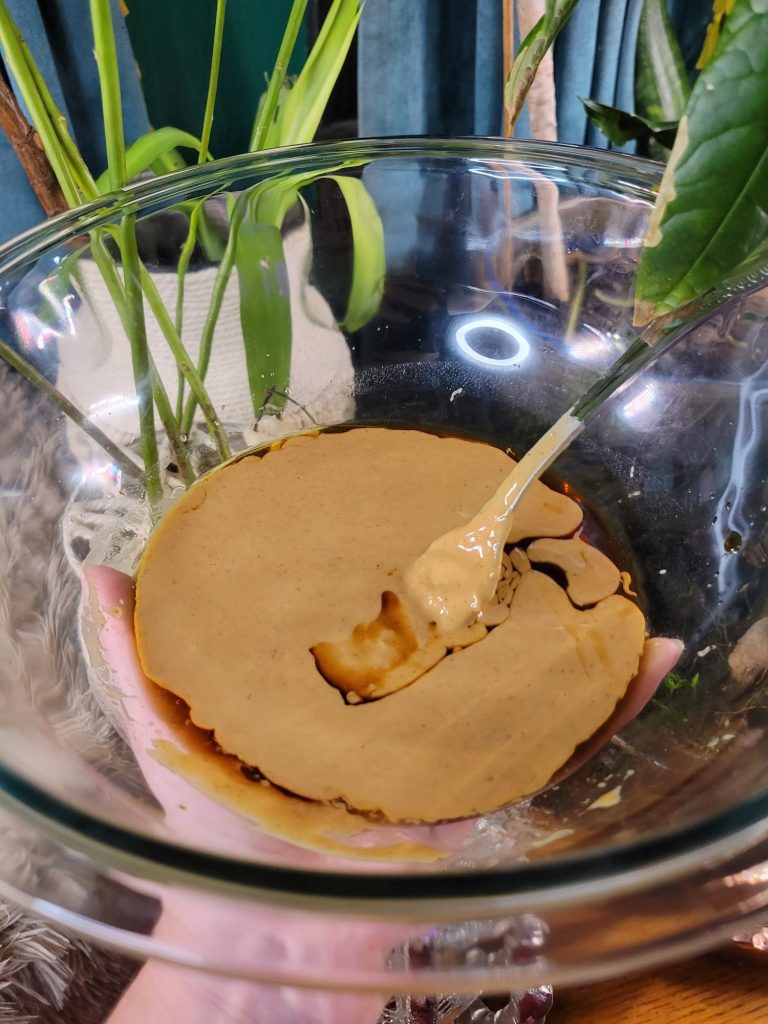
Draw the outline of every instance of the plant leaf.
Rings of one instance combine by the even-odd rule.
[[[201,148],[200,140],[189,133],[170,126],[150,131],[139,138],[126,150],[125,158],[127,175],[129,180],[141,173],[179,148],[188,148],[199,152]],[[109,172],[105,171],[97,180],[96,184],[102,194],[109,191]]]
[[[724,24],[715,54],[697,80],[662,182],[645,243],[636,286],[635,320],[638,324],[676,309],[706,293],[766,242],[768,231],[768,31],[765,0],[737,0]]]
[[[276,119],[267,127],[263,149],[309,142],[313,139],[333,88],[340,73],[353,39],[365,0],[334,0],[325,18],[315,43],[294,85],[281,97]]]
[[[350,219],[353,248],[353,263],[352,280],[348,302],[342,325],[348,331],[355,331],[368,322],[378,311],[381,302],[386,271],[386,261],[383,225],[375,204],[361,179],[338,175],[328,175],[329,179],[337,184],[345,201]]]
[[[289,286],[281,229],[285,216],[298,199],[303,188],[320,179],[331,179],[341,191],[349,213],[353,246],[353,269],[350,293],[342,326],[349,331],[357,330],[375,315],[380,305],[386,268],[383,226],[374,202],[360,179],[327,172],[289,175],[258,184],[241,198],[242,221],[231,229],[236,235],[234,259],[240,287],[240,317],[251,398],[255,417],[260,417],[265,411],[276,412],[284,407],[290,380],[292,332]],[[334,170],[343,171],[355,164],[352,160]]]
[[[505,87],[505,103],[509,125],[513,125],[519,115],[540,63],[573,12],[578,0],[547,0],[544,15],[522,42],[511,68]]]
[[[266,92],[260,99],[248,149],[254,151],[264,148],[268,128],[274,124],[286,92],[286,78],[288,67],[304,17],[308,0],[293,0],[286,26]]]
[[[678,126],[677,122],[654,123],[643,117],[603,104],[591,100],[581,99],[590,119],[613,144],[621,145],[631,140],[647,141],[654,140],[669,150],[673,145]]]
[[[635,94],[637,115],[653,123],[676,122],[682,117],[691,92],[690,85],[681,51],[671,23],[665,0],[644,0],[638,34]]]
[[[240,293],[240,314],[250,395],[255,417],[259,419],[267,408],[276,411],[282,407],[289,382],[292,339],[292,326],[287,271],[280,228],[270,224],[260,223],[253,217],[246,216],[240,225],[237,238],[235,259]]]
[[[289,209],[297,202],[299,187],[318,176],[304,174],[269,180],[253,187],[245,197],[245,215],[236,230],[235,264],[240,288],[240,317],[249,387],[254,415],[258,420],[266,411],[277,412],[284,407],[289,384],[292,341],[292,326],[288,277],[281,230],[283,221]]]

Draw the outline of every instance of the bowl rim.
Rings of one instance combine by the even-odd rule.
[[[707,819],[607,849],[507,867],[476,870],[378,874],[363,868],[352,873],[261,864],[182,846],[116,825],[59,799],[3,764],[0,756],[0,804],[107,867],[127,866],[140,877],[158,878],[158,872],[172,879],[289,904],[332,901],[357,911],[383,912],[383,903],[406,905],[413,914],[442,902],[469,915],[501,898],[523,906],[564,903],[583,899],[596,889],[604,896],[657,884],[700,867],[703,861],[722,861],[754,844],[768,815],[768,793],[758,794]],[[0,246],[0,279],[120,214],[165,207],[197,190],[210,196],[210,189],[230,187],[241,176],[271,176],[329,162],[340,156],[363,163],[375,159],[419,157],[540,163],[550,169],[576,167],[614,175],[624,191],[652,202],[663,172],[663,164],[628,154],[548,142],[482,138],[409,137],[323,142],[232,156],[131,185],[46,221]]]

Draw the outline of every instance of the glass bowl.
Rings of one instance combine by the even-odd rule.
[[[442,855],[419,863],[308,850],[232,814],[207,820],[167,796],[170,772],[137,749],[131,721],[154,712],[125,700],[89,627],[82,577],[95,564],[132,572],[153,522],[183,490],[180,465],[158,420],[160,494],[147,501],[132,354],[142,289],[149,350],[174,407],[178,374],[167,343],[178,319],[191,356],[211,342],[206,381],[217,416],[195,415],[180,440],[194,473],[207,471],[227,455],[307,427],[346,424],[405,425],[476,437],[522,453],[630,344],[633,281],[661,167],[635,158],[561,146],[471,139],[374,141],[312,146],[230,159],[136,185],[30,231],[0,251],[0,338],[8,365],[1,365],[0,563],[0,792],[7,848],[0,864],[1,894],[60,925],[137,956],[162,958],[239,979],[349,992],[477,992],[592,979],[697,951],[723,939],[768,905],[768,756],[768,616],[766,439],[768,366],[765,293],[723,307],[613,397],[553,470],[605,525],[627,559],[653,635],[681,638],[685,654],[644,711],[578,771],[536,796],[458,828],[430,831]],[[178,264],[191,217],[198,218],[197,240],[184,275]],[[125,273],[128,319],[111,298]],[[126,244],[134,226],[143,271]]]

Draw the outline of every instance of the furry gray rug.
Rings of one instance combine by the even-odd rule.
[[[72,616],[72,602],[79,602],[79,585],[69,569],[62,548],[58,521],[67,496],[59,482],[71,466],[63,433],[48,402],[21,378],[0,363],[0,625],[0,674],[12,673],[16,686],[21,679],[35,701],[45,700],[46,688],[56,687],[59,712],[55,725],[81,752],[119,751],[120,742],[91,694],[75,639],[50,610],[58,609],[66,621]],[[14,906],[0,903],[0,1023],[5,1024],[101,1024],[138,967],[134,962],[93,947],[19,911]],[[31,875],[27,830],[16,828],[11,816],[0,817],[0,855]],[[62,677],[67,679],[65,694],[60,691]],[[55,600],[45,599],[55,591]]]

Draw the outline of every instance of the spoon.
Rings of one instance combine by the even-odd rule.
[[[320,673],[333,685],[362,697],[378,697],[408,685],[439,661],[450,647],[474,641],[467,632],[482,623],[484,612],[492,601],[501,575],[502,557],[516,507],[528,490],[587,426],[607,400],[674,345],[716,309],[739,296],[746,295],[768,282],[768,268],[764,254],[754,257],[717,287],[681,309],[651,321],[607,372],[587,390],[527,452],[480,511],[467,523],[437,538],[403,574],[401,593],[384,592],[381,612],[372,622],[360,624],[342,641],[318,643],[312,650]]]

